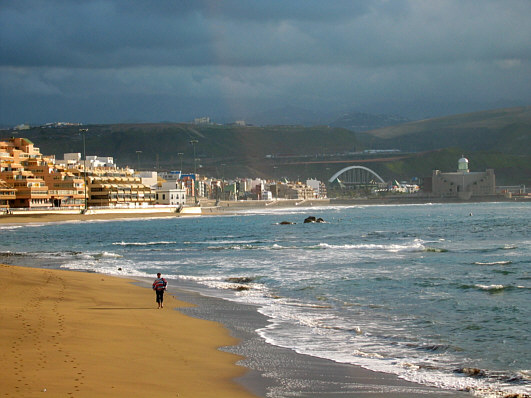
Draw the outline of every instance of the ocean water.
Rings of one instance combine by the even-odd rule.
[[[469,390],[480,396],[502,396],[509,393],[531,394],[531,232],[531,203],[479,203],[475,204],[445,204],[298,208],[290,209],[255,209],[224,216],[63,223],[21,226],[0,226],[0,262],[93,271],[110,274],[151,277],[159,271],[174,285],[193,282],[208,287],[209,295],[251,304],[270,319],[267,327],[256,331],[267,342],[313,356],[359,365],[372,370],[396,374],[405,379],[428,385],[460,390]],[[323,218],[325,223],[303,224],[308,214]],[[295,224],[281,225],[282,220]]]

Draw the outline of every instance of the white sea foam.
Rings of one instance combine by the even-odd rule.
[[[113,245],[126,246],[143,246],[164,245],[169,245],[177,243],[174,241],[160,241],[140,242],[125,242],[121,241],[123,242],[114,242]]]
[[[3,230],[13,230],[18,229],[24,227],[21,225],[1,225],[0,227],[0,231]]]
[[[99,253],[94,255],[95,258],[122,258],[123,256],[119,254],[110,252],[105,252],[105,251],[101,253]]]
[[[509,393],[518,393],[525,394],[529,392],[529,387],[509,385],[500,381],[486,380],[456,374],[441,366],[443,362],[452,363],[456,360],[450,357],[444,359],[448,354],[440,354],[434,359],[427,356],[418,357],[418,351],[399,345],[392,348],[378,341],[378,338],[370,333],[357,333],[354,337],[342,328],[326,327],[328,323],[336,321],[330,316],[325,316],[321,314],[301,313],[276,304],[261,308],[260,312],[270,317],[270,324],[256,332],[267,342],[273,345],[291,349],[298,353],[328,359],[336,362],[354,364],[375,371],[395,374],[399,377],[406,380],[440,388],[471,391],[485,397],[500,397],[505,396]]]
[[[493,291],[502,290],[506,288],[507,287],[501,284],[494,284],[488,285],[476,284],[475,287],[480,288],[478,289],[489,291]]]
[[[151,277],[153,273],[148,273],[123,264],[122,262],[116,263],[109,263],[102,266],[102,263],[78,262],[72,262],[61,265],[61,268],[84,271],[93,272],[110,275],[117,276],[140,277]]]
[[[472,264],[479,265],[507,265],[512,264],[512,261],[508,260],[507,261],[503,261],[485,262],[475,262]]]
[[[216,244],[220,245],[229,244],[235,244],[233,245],[240,244],[252,244],[261,243],[260,241],[254,240],[229,239],[225,239],[221,240],[207,240],[200,242],[193,242],[196,244],[204,244],[209,245]]]
[[[325,243],[321,243],[316,247],[330,249],[363,250],[367,250],[386,251],[390,252],[413,251],[425,251],[426,249],[422,243],[418,241],[415,241],[409,244],[389,244],[385,245],[379,244],[351,244],[337,245]]]
[[[11,224],[2,225],[0,226],[0,230],[11,230],[27,228],[32,228],[45,226],[47,224],[39,223],[24,223],[26,224],[9,225]]]
[[[269,317],[269,324],[264,328],[256,331],[267,343],[291,349],[299,353],[329,359],[337,362],[359,365],[371,370],[395,374],[404,379],[440,388],[472,391],[484,396],[500,397],[512,392],[517,393],[525,393],[526,386],[520,387],[490,380],[479,379],[456,374],[442,364],[460,363],[448,353],[438,353],[435,358],[428,349],[425,354],[418,356],[424,352],[403,344],[391,346],[385,340],[381,341],[377,334],[391,335],[398,332],[396,325],[387,329],[380,323],[370,323],[353,326],[350,322],[341,320],[330,311],[330,306],[298,301],[285,297],[275,297],[263,285],[249,284],[250,290],[238,292],[222,297],[259,306],[259,312]],[[219,276],[215,278],[210,277],[183,277],[216,289],[233,290],[237,284],[227,282],[226,278]],[[486,288],[497,288],[497,285],[485,285]]]

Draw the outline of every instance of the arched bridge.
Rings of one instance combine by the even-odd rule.
[[[340,170],[333,175],[329,180],[330,183],[342,176],[341,183],[347,185],[363,185],[374,184],[375,178],[379,181],[376,182],[385,184],[385,182],[377,173],[370,169],[366,167],[362,166],[349,166]]]

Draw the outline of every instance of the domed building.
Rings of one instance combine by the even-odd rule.
[[[469,164],[468,159],[463,156],[458,160],[458,172],[464,172],[469,173],[468,162]]]
[[[493,169],[488,169],[484,172],[469,172],[469,160],[463,156],[458,161],[458,167],[456,172],[443,172],[434,169],[432,177],[432,192],[433,196],[441,197],[456,198],[467,200],[474,196],[482,196],[495,195],[495,177]]]

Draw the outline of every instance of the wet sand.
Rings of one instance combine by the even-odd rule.
[[[274,398],[294,397],[305,398],[343,398],[347,397],[366,398],[382,397],[391,398],[417,398],[430,397],[463,398],[472,397],[470,393],[443,389],[421,385],[403,380],[394,375],[371,371],[351,364],[343,364],[324,359],[296,353],[292,350],[268,344],[255,331],[268,325],[268,319],[257,312],[257,308],[251,305],[241,304],[208,296],[209,289],[191,282],[180,282],[177,291],[179,298],[196,305],[181,309],[184,313],[196,317],[223,323],[241,343],[223,349],[245,357],[239,363],[250,370],[236,380],[258,396]]]
[[[149,396],[170,397],[234,397],[249,398],[255,396],[232,379],[245,374],[245,368],[234,365],[240,356],[218,350],[220,346],[232,345],[238,343],[221,324],[184,315],[173,308],[182,308],[188,305],[167,294],[164,309],[158,310],[153,292],[149,289],[133,285],[126,279],[91,273],[0,265],[0,362],[1,366],[0,381],[2,397],[145,397]]]

